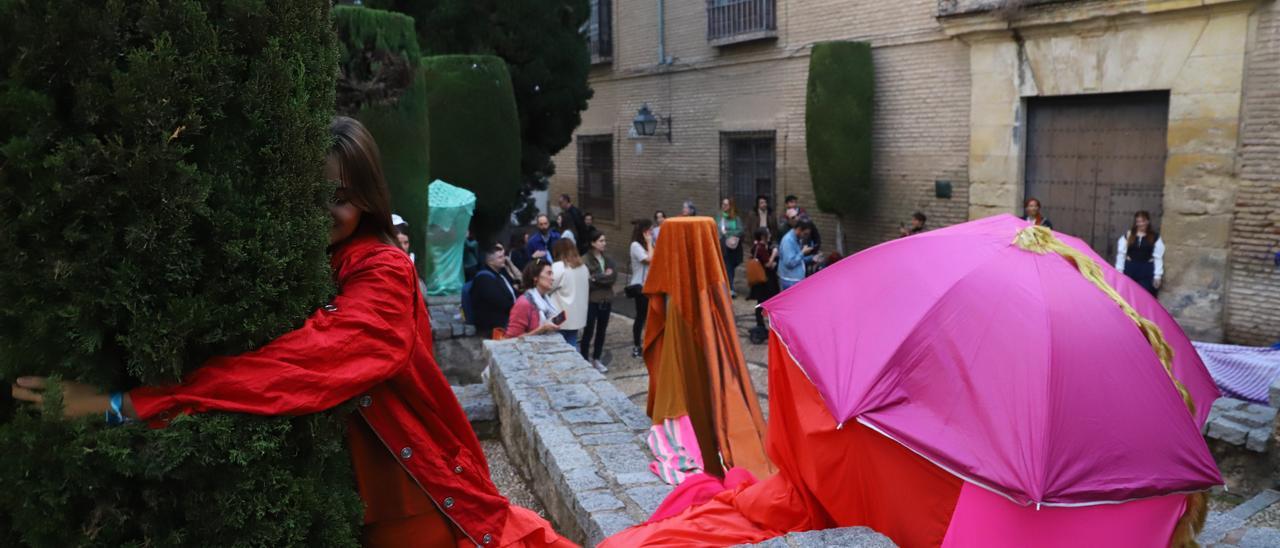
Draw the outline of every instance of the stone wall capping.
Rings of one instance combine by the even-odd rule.
[[[651,423],[642,411],[557,335],[512,339],[507,341],[484,341],[484,360],[488,365],[489,389],[497,406],[500,423],[500,434],[515,465],[527,479],[535,495],[539,497],[558,530],[572,540],[590,546],[619,531],[646,520],[672,489],[647,469],[650,458],[644,439]]]

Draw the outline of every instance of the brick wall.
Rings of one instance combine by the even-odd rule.
[[[1227,303],[1226,335],[1230,342],[1257,345],[1271,344],[1280,339],[1280,271],[1272,261],[1280,241],[1280,7],[1275,3],[1267,3],[1260,8],[1245,67],[1245,86],[1238,165],[1240,181],[1231,233],[1231,254]]]
[[[614,135],[615,191],[619,222],[602,224],[616,256],[624,257],[631,219],[650,216],[656,208],[677,215],[683,198],[693,198],[702,212],[711,213],[720,196],[721,132],[772,130],[776,132],[776,196],[796,194],[811,213],[816,213],[806,158],[804,112],[810,45],[823,40],[861,40],[873,43],[877,85],[874,170],[879,196],[874,215],[864,219],[847,219],[844,226],[850,252],[895,237],[899,223],[908,222],[913,210],[927,213],[931,228],[966,220],[968,207],[968,160],[969,74],[967,45],[944,36],[935,18],[937,1],[778,0],[778,39],[717,49],[706,44],[705,2],[667,2],[667,55],[676,58],[671,66],[658,66],[656,2],[614,2],[615,50],[614,63],[597,67],[591,78],[595,93],[578,135]],[[647,102],[656,114],[673,117],[674,140],[628,137],[632,119],[641,104]],[[577,194],[576,143],[557,156],[551,192]],[[827,246],[835,250],[835,217],[823,214],[815,215]],[[934,180],[952,180],[953,194],[950,200],[934,198]]]

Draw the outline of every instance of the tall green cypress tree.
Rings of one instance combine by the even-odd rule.
[[[411,251],[415,254],[417,271],[424,279],[429,278],[427,244],[429,165],[429,125],[425,79],[420,67],[421,57],[412,18],[399,13],[353,6],[336,6],[334,13],[340,44],[339,111],[360,120],[379,144],[385,176],[390,190],[393,209],[405,219],[411,230]]]
[[[868,212],[873,205],[874,189],[872,178],[872,130],[874,99],[874,72],[870,44],[861,42],[826,42],[815,44],[811,53],[806,102],[806,140],[807,156],[817,205],[822,211],[835,214],[841,218]],[[842,238],[838,236],[837,243],[842,249]]]
[[[325,249],[329,221],[321,206],[330,189],[321,173],[333,103],[336,50],[327,0],[120,0],[96,3],[49,0],[0,2],[0,254],[6,261],[0,280],[0,378],[9,383],[18,375],[51,375],[117,390],[176,381],[212,355],[243,352],[295,327],[333,292]],[[138,425],[107,428],[99,417],[66,422],[21,406],[0,422],[0,546],[355,546],[361,507],[352,487],[339,413],[279,419],[213,413],[179,418],[162,430]]]
[[[472,226],[478,240],[487,241],[508,224],[512,209],[511,204],[520,191],[520,142],[519,123],[509,74],[503,60],[492,56],[460,55],[425,57],[422,61],[426,80],[431,137],[432,177],[471,190],[478,198]]]

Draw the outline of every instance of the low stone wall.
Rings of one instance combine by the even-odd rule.
[[[1277,408],[1226,397],[1214,401],[1205,429],[1205,434],[1208,438],[1219,440],[1235,446],[1239,446],[1258,453],[1265,453],[1271,444],[1277,420]]]
[[[827,547],[856,548],[893,548],[897,546],[886,536],[866,527],[849,527],[842,528],[810,531],[790,534],[768,540],[751,546],[757,548],[804,548]]]
[[[427,306],[432,322],[432,331],[436,360],[451,385],[469,385],[482,383],[481,374],[485,366],[482,338],[478,337],[474,326],[465,324],[461,312],[460,297],[456,296],[427,297]]]
[[[650,456],[643,439],[651,423],[645,414],[558,335],[484,342],[489,372],[489,385],[498,409],[501,437],[515,465],[520,468],[560,532],[575,541],[590,546],[619,531],[647,519],[672,489],[648,470]]]

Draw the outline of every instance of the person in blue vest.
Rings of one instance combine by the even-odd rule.
[[[537,231],[529,237],[528,242],[525,248],[529,259],[542,259],[552,263],[551,251],[556,243],[560,238],[560,233],[552,228],[549,216],[545,214],[540,214],[536,220]]]
[[[1153,295],[1157,295],[1162,284],[1164,245],[1159,234],[1151,224],[1149,211],[1139,211],[1135,213],[1133,224],[1129,231],[1118,239],[1115,267],[1136,282]]]

